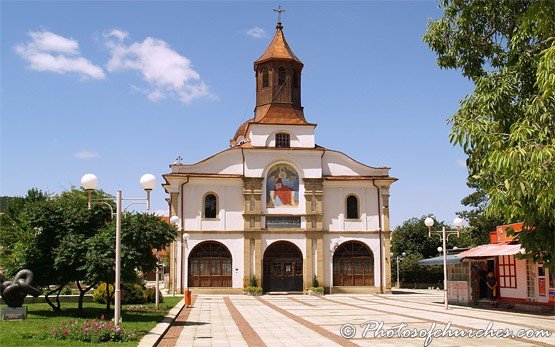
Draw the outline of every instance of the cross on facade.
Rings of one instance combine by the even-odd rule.
[[[273,9],[273,11],[278,13],[278,24],[281,24],[281,16],[282,12],[286,12],[285,11],[280,4],[277,9]]]

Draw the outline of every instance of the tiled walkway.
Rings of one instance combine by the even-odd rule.
[[[405,332],[428,330],[435,324],[435,330],[442,330],[450,322],[450,330],[487,329],[489,323],[491,330],[508,329],[513,332],[523,329],[542,329],[551,331],[551,337],[510,337],[504,338],[490,337],[474,338],[449,336],[432,338],[431,346],[452,346],[456,345],[477,346],[555,346],[555,317],[551,315],[538,315],[453,306],[446,313],[441,302],[441,292],[427,291],[416,291],[403,294],[373,295],[335,295],[320,297],[299,295],[254,297],[237,295],[199,295],[184,324],[176,340],[170,342],[176,346],[282,346],[286,347],[303,346],[423,346],[425,339],[421,337],[413,338],[394,336],[388,337],[386,333],[396,326],[406,324]],[[376,336],[370,329],[363,337],[364,324],[368,321],[383,322],[383,335]],[[352,339],[341,338],[340,330],[345,323],[350,323],[355,330]],[[167,339],[162,341],[161,346],[169,346]],[[344,333],[351,333],[352,329],[344,328]]]

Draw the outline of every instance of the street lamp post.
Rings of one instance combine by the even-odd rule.
[[[400,288],[400,284],[399,269],[400,256],[398,254],[396,257],[396,267],[397,271],[396,272],[397,276],[396,283],[396,288]],[[406,256],[406,252],[402,252],[402,257]],[[390,253],[391,256],[394,256],[394,253]]]
[[[453,222],[456,228],[454,231],[446,230],[444,225],[441,231],[437,230],[434,231],[431,229],[435,222],[433,218],[429,217],[425,219],[425,224],[428,228],[430,238],[432,233],[439,234],[443,245],[442,247],[443,255],[444,279],[444,306],[447,311],[448,307],[448,296],[447,287],[448,283],[447,274],[447,263],[446,252],[447,248],[446,246],[448,239],[449,235],[455,234],[459,237],[459,231],[461,227],[463,222],[461,218],[455,218]]]
[[[156,290],[155,295],[155,306],[156,310],[159,310],[159,290],[160,272],[160,268],[161,264],[160,259],[160,253],[158,250],[156,253],[156,267],[155,278],[156,282],[155,289]]]
[[[119,326],[121,319],[121,259],[121,229],[122,207],[122,201],[131,201],[125,209],[134,204],[145,204],[148,212],[150,209],[150,193],[156,184],[156,179],[154,175],[150,174],[144,174],[140,179],[140,184],[146,192],[147,198],[122,198],[122,190],[116,190],[116,198],[104,198],[92,199],[92,193],[98,185],[98,178],[93,174],[89,173],[82,176],[81,181],[81,185],[88,193],[88,208],[91,209],[93,202],[101,202],[107,204],[110,208],[112,212],[112,218],[115,214],[116,220],[116,229],[115,234],[116,238],[115,251],[115,266],[114,315],[114,322],[115,326]],[[116,203],[116,211],[114,214],[112,207],[107,201],[112,201]]]

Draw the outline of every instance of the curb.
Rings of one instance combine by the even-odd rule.
[[[170,327],[171,327],[176,318],[184,307],[184,300],[180,300],[178,304],[168,312],[168,314],[147,334],[139,341],[138,347],[147,347],[156,346]]]

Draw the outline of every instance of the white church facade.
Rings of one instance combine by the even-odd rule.
[[[316,124],[306,121],[301,103],[301,72],[304,65],[294,54],[285,39],[282,24],[278,23],[274,38],[265,52],[254,64],[256,76],[256,106],[253,117],[238,128],[228,148],[195,164],[173,163],[170,172],[164,175],[164,187],[169,196],[170,216],[180,217],[180,236],[170,249],[170,286],[177,292],[183,292],[186,288],[196,292],[241,293],[254,275],[265,292],[300,292],[310,287],[315,276],[326,292],[361,293],[384,292],[391,290],[390,258],[389,187],[396,179],[389,176],[389,168],[368,166],[358,162],[343,153],[317,145],[315,139]]]

